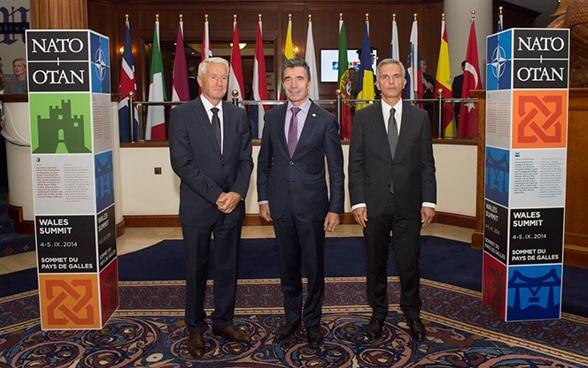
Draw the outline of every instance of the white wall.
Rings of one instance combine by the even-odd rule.
[[[437,211],[463,215],[475,217],[476,193],[476,179],[477,149],[477,145],[435,144],[433,148],[436,162],[437,194]]]
[[[178,214],[179,198],[179,180],[171,168],[168,147],[156,147],[138,148],[120,148],[121,167],[122,203],[123,215],[174,215]],[[475,216],[476,169],[477,149],[475,145],[435,144],[434,149],[437,170],[438,192],[438,211],[470,216]],[[246,200],[246,212],[252,214],[259,212],[257,203],[255,166]],[[345,174],[347,178],[347,168],[348,146],[343,146],[345,161]],[[256,162],[259,150],[259,146],[253,146],[253,160]],[[346,195],[345,212],[351,212],[348,195]],[[155,175],[153,170],[157,167],[161,168],[161,175]]]

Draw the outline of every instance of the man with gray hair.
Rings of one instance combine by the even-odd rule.
[[[420,284],[420,227],[430,224],[435,214],[436,184],[431,129],[427,112],[401,100],[402,91],[406,84],[405,69],[401,62],[393,59],[384,59],[377,66],[377,87],[381,93],[381,101],[355,112],[349,151],[349,190],[354,220],[363,227],[367,255],[366,278],[367,300],[372,309],[372,316],[365,330],[370,339],[376,340],[381,337],[388,310],[387,277],[387,266],[391,231],[393,235],[392,249],[400,279],[400,307],[406,318],[410,333],[415,340],[424,340],[426,332],[420,317],[421,299],[419,294]]]
[[[205,353],[203,334],[207,328],[204,306],[209,256],[214,265],[214,310],[211,316],[213,334],[236,342],[250,343],[248,334],[233,324],[238,262],[242,223],[245,213],[245,198],[249,185],[251,172],[253,168],[251,138],[248,120],[244,110],[223,100],[227,90],[229,74],[229,63],[222,58],[214,57],[204,60],[199,66],[197,79],[202,91],[201,96],[171,110],[169,145],[172,168],[181,180],[179,217],[182,227],[184,242],[186,269],[186,296],[185,317],[188,333],[187,350],[194,358],[201,358]],[[211,237],[214,233],[214,254],[211,254]]]

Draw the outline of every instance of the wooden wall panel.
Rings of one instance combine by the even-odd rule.
[[[88,28],[88,10],[86,0],[30,0],[31,16],[31,28],[36,29],[84,29]]]

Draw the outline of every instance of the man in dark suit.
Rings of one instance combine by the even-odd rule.
[[[420,59],[420,65],[422,78],[423,92],[423,99],[430,99],[437,98],[434,91],[435,81],[432,75],[427,73],[428,67],[426,59]],[[432,127],[437,126],[433,123],[436,121],[435,106],[435,102],[423,102],[422,107],[427,111]]]
[[[381,92],[382,100],[355,113],[349,152],[349,190],[354,219],[363,227],[367,256],[366,278],[368,302],[373,311],[370,321],[365,329],[370,339],[380,339],[388,310],[387,273],[388,247],[390,243],[390,230],[393,234],[392,248],[401,283],[400,306],[407,320],[411,335],[417,340],[425,338],[425,329],[420,319],[420,228],[432,222],[435,213],[436,185],[431,129],[426,111],[401,100],[402,91],[406,84],[404,67],[400,61],[384,58],[377,67],[377,87]]]
[[[423,94],[423,98],[427,99],[436,98],[434,91],[435,81],[432,75],[427,73],[428,67],[427,63],[425,59],[420,59],[420,66],[422,74]]]
[[[248,190],[253,165],[251,139],[247,117],[244,110],[223,101],[228,85],[229,63],[221,58],[208,58],[199,65],[198,82],[202,90],[200,97],[172,109],[171,114],[169,143],[172,168],[181,180],[179,217],[183,232],[186,266],[186,296],[185,319],[189,336],[187,344],[188,352],[197,359],[205,353],[203,334],[207,327],[205,320],[204,301],[207,279],[211,237],[214,232],[214,257],[210,257],[214,265],[214,310],[211,316],[214,334],[238,342],[249,343],[250,339],[245,332],[233,325],[237,272],[237,265],[242,223],[245,213],[244,199]]]
[[[199,89],[197,79],[197,67],[193,65],[191,65],[188,69],[188,81],[189,95],[189,99],[192,100],[198,97]]]
[[[282,65],[282,83],[289,102],[266,112],[260,151],[258,156],[257,183],[260,216],[267,221],[273,221],[278,247],[278,259],[282,289],[284,294],[285,324],[278,329],[276,336],[278,342],[286,341],[295,331],[303,320],[306,329],[309,346],[316,348],[322,343],[323,337],[320,325],[324,295],[324,251],[325,231],[334,231],[339,223],[339,215],[344,209],[344,184],[343,159],[337,120],[334,115],[319,107],[308,98],[311,77],[308,65],[303,59],[290,59]],[[303,261],[308,281],[308,294],[304,303],[301,268]],[[330,198],[325,175],[325,156],[328,165]]]

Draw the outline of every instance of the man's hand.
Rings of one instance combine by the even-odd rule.
[[[222,192],[216,202],[218,210],[225,214],[230,214],[241,200],[240,194],[233,192]]]
[[[427,89],[432,91],[434,90],[434,86],[431,82],[427,81],[426,83],[426,87]]]
[[[362,226],[364,228],[366,228],[368,219],[367,218],[367,207],[359,207],[355,209],[354,209],[352,213],[356,222]]]
[[[421,222],[423,227],[425,227],[429,225],[432,221],[435,215],[435,209],[431,207],[422,206],[421,211]]]
[[[339,214],[331,212],[328,212],[326,217],[324,221],[324,230],[329,232],[333,232],[336,228],[340,222],[340,218]]]
[[[260,217],[266,221],[271,222],[272,222],[272,220],[270,212],[269,204],[265,203],[259,205],[260,211]]]

